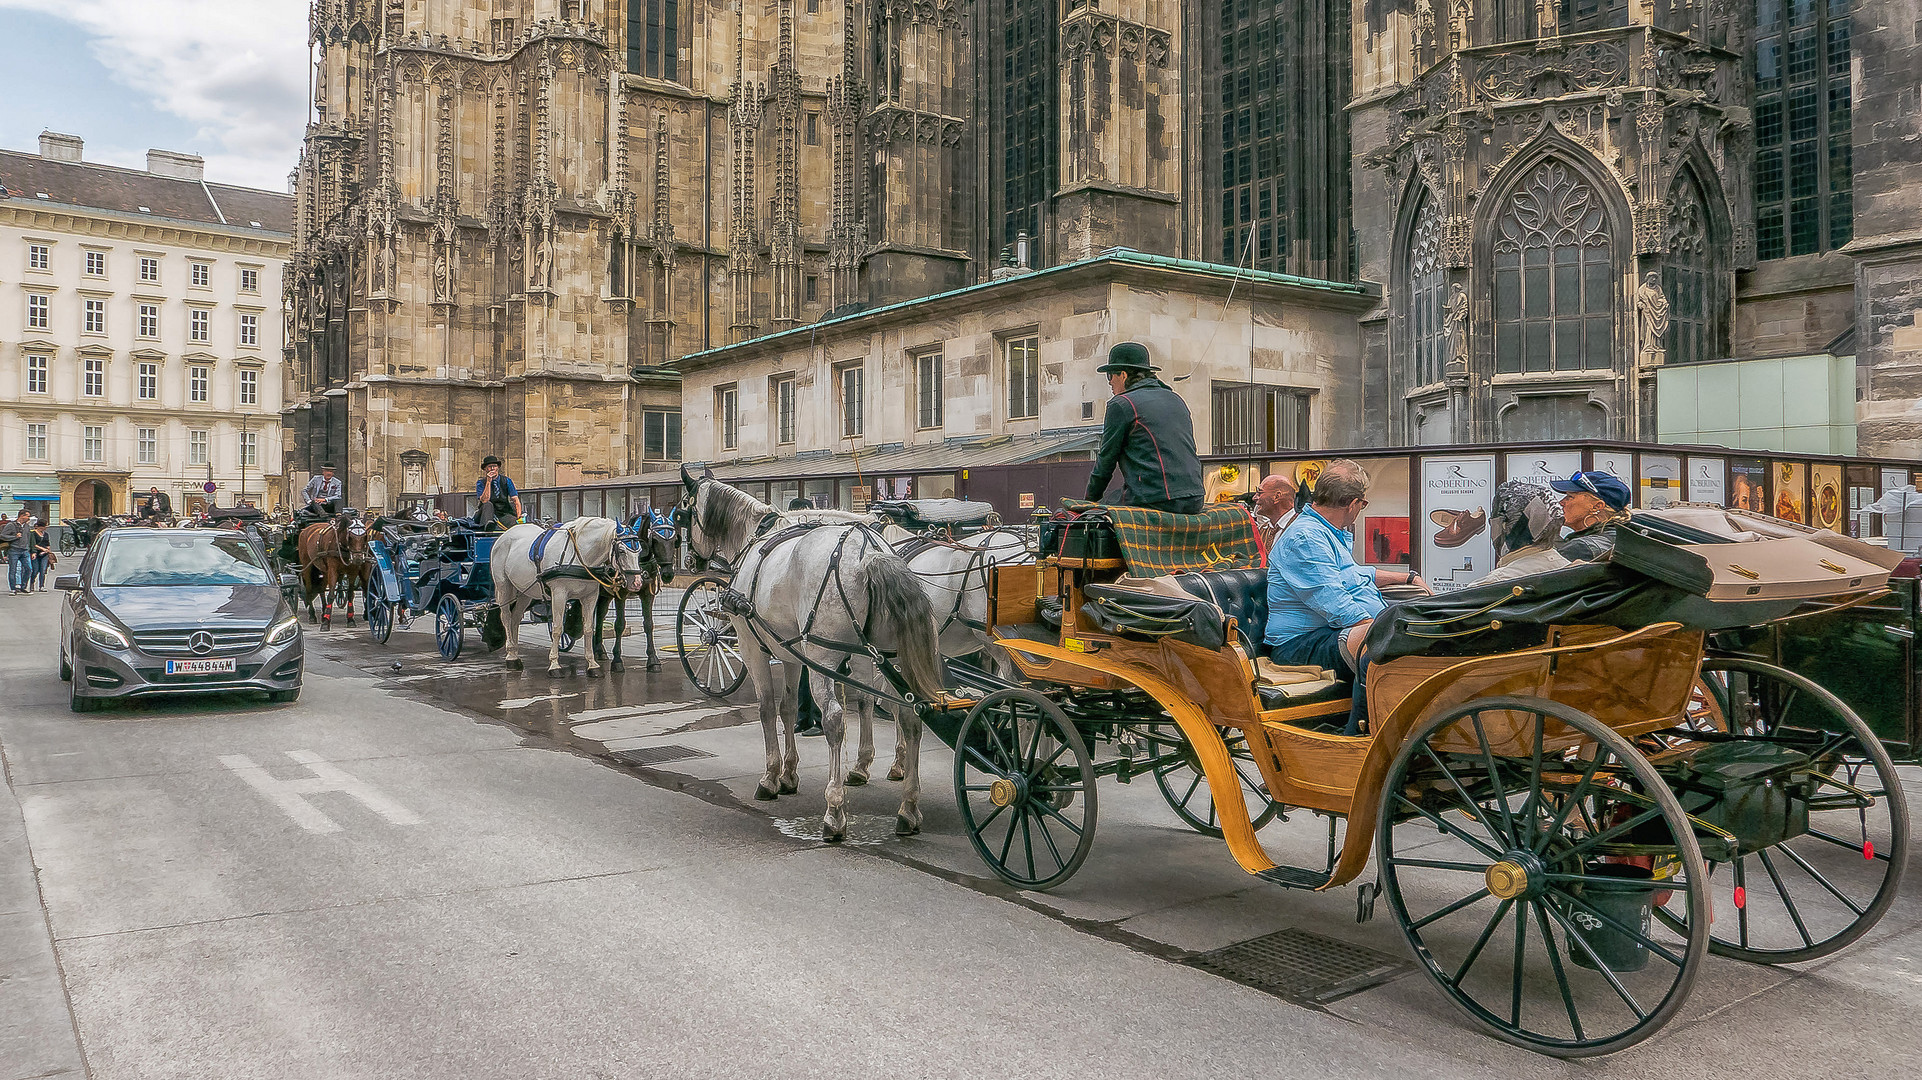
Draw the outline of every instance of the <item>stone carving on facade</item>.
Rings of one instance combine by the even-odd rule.
[[[535,232],[530,261],[528,284],[530,290],[547,290],[551,283],[550,270],[551,250],[548,226],[542,226]]]
[[[434,294],[434,302],[439,303],[450,303],[452,299],[452,277],[448,254],[444,245],[436,243],[432,271]]]
[[[1634,303],[1637,329],[1636,361],[1639,368],[1646,369],[1662,366],[1666,355],[1666,339],[1670,315],[1670,303],[1662,288],[1660,273],[1652,271],[1646,273],[1636,291]]]
[[[1448,350],[1448,360],[1445,374],[1451,381],[1456,378],[1466,378],[1468,374],[1470,353],[1469,342],[1471,303],[1464,285],[1459,281],[1451,284],[1445,315]]]

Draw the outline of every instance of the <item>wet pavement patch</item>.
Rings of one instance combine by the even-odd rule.
[[[679,761],[714,757],[710,752],[678,745],[660,745],[611,753],[609,756],[632,765],[650,767]]]
[[[1390,982],[1415,971],[1413,963],[1357,945],[1295,928],[1285,929],[1188,958],[1191,966],[1302,1004],[1321,1005]]]

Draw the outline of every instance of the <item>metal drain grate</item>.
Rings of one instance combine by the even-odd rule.
[[[655,766],[678,761],[713,757],[713,754],[693,748],[676,745],[662,745],[617,752],[610,756],[627,763],[639,766]]]
[[[1186,962],[1203,970],[1279,996],[1321,1005],[1397,979],[1416,970],[1412,963],[1361,946],[1294,928],[1290,928],[1192,957]]]

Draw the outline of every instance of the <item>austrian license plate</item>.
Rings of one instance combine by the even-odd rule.
[[[234,673],[236,669],[236,661],[232,658],[217,659],[167,660],[166,665],[166,675],[191,675],[225,673]]]

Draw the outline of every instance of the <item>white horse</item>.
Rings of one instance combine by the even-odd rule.
[[[992,669],[1006,678],[1011,663],[1000,649],[990,648],[987,621],[990,586],[996,567],[1034,564],[1036,556],[1024,538],[1010,529],[992,529],[955,541],[934,540],[889,524],[882,533],[915,574],[933,609],[943,658],[958,658],[985,650]],[[874,698],[850,687],[848,704],[857,714],[860,741],[855,765],[846,782],[856,786],[867,783],[875,755],[873,732]],[[898,782],[905,775],[905,744],[897,737],[895,759],[887,778]],[[857,656],[853,667],[854,677],[874,686],[872,662]]]
[[[842,670],[850,657],[873,649],[892,656],[910,695],[925,702],[941,695],[942,673],[932,608],[906,564],[866,524],[826,521],[796,527],[767,505],[712,478],[695,479],[683,469],[685,494],[676,518],[687,527],[691,550],[702,561],[722,560],[734,570],[728,603],[750,677],[758,695],[766,752],[766,768],[755,795],[765,801],[798,791],[794,708],[803,661],[817,674]],[[830,752],[823,839],[839,842],[846,833],[845,778],[842,769],[844,713],[833,678],[818,677],[808,680]],[[918,757],[922,724],[914,709],[903,708],[897,721],[904,750],[906,785],[897,815],[896,834],[912,835],[920,830]],[[784,704],[788,704],[784,748],[775,729]],[[781,659],[785,686],[775,685],[770,660]]]
[[[630,591],[642,588],[640,558],[636,550],[617,543],[618,523],[605,518],[581,517],[554,528],[537,561],[532,552],[547,527],[532,523],[513,526],[496,540],[489,558],[496,606],[489,616],[489,633],[504,633],[509,670],[520,670],[519,626],[531,604],[545,597],[549,602],[551,634],[549,676],[557,679],[564,673],[559,661],[561,632],[570,603],[579,602],[583,614],[594,613],[603,588],[623,583]],[[600,677],[600,665],[591,647],[583,651],[589,678]]]

